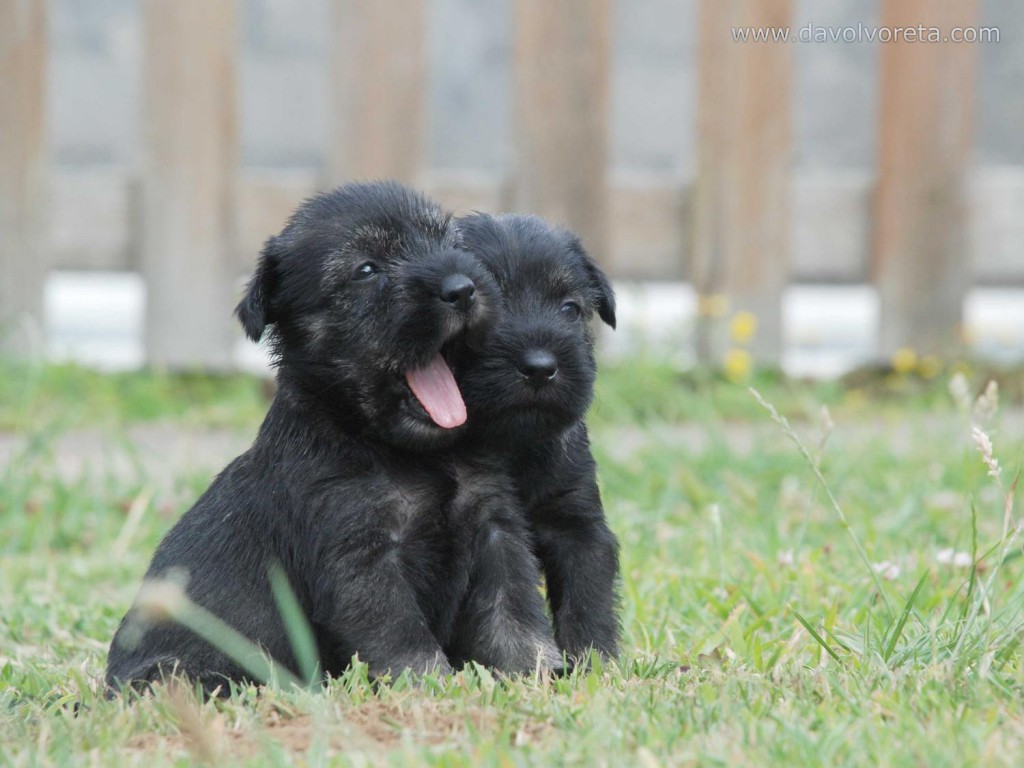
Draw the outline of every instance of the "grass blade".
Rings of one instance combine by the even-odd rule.
[[[810,467],[814,475],[825,492],[833,509],[836,513],[841,524],[851,540],[889,615],[893,615],[892,605],[879,575],[874,568],[860,540],[835,496],[817,463],[784,416],[753,387],[748,387],[748,392],[768,413],[795,445]]]
[[[836,661],[842,663],[842,659],[838,655],[825,640],[799,612],[791,606],[788,606],[796,618],[810,634],[815,641]]]
[[[930,572],[926,569],[922,575],[907,601],[883,651],[883,659],[888,662],[902,633],[904,628],[913,608],[915,602]]]
[[[321,678],[321,666],[316,643],[312,629],[292,589],[282,566],[276,561],[271,564],[268,574],[271,589],[283,621],[286,632],[301,673],[307,684],[312,686]]]

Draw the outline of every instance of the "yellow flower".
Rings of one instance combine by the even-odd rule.
[[[757,317],[752,312],[746,311],[741,311],[733,315],[730,325],[730,336],[733,341],[738,344],[746,344],[755,336],[757,329]]]
[[[724,375],[733,382],[741,381],[747,378],[752,370],[753,362],[751,355],[747,350],[732,348],[726,352],[723,362]]]
[[[917,367],[918,361],[918,357],[915,351],[905,347],[896,350],[893,354],[891,362],[894,370],[900,374],[906,374],[911,372]]]
[[[709,317],[713,318],[722,317],[728,312],[729,306],[729,298],[724,294],[716,293],[714,294],[702,294],[698,296],[697,305],[697,312],[699,316]]]

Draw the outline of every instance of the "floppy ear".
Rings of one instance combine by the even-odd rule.
[[[274,322],[270,308],[270,299],[276,280],[276,270],[278,245],[277,238],[271,237],[265,244],[255,273],[248,283],[245,296],[235,309],[235,313],[248,338],[255,342],[260,340],[267,325]]]
[[[597,300],[596,307],[600,318],[613,329],[616,327],[616,304],[614,292],[609,280],[593,258],[586,252],[578,238],[573,237],[571,247],[580,257],[591,283],[597,294]]]

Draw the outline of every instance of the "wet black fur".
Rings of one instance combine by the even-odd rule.
[[[584,418],[593,397],[595,366],[592,331],[588,322],[595,313],[608,325],[615,326],[615,299],[610,283],[574,235],[532,216],[476,214],[457,220],[463,244],[486,265],[500,288],[502,307],[485,348],[465,351],[455,369],[469,411],[467,450],[479,457],[498,457],[519,492],[543,569],[559,647],[574,659],[582,658],[592,647],[608,657],[618,654],[619,625],[617,616],[618,542],[605,520]],[[527,353],[538,351],[553,356],[558,371],[551,379],[531,380],[520,369]]]
[[[314,631],[324,673],[339,675],[357,652],[374,676],[406,669],[445,671],[470,658],[512,673],[558,665],[558,654],[538,591],[539,569],[509,473],[454,449],[465,428],[444,430],[432,423],[405,385],[402,373],[433,358],[442,348],[447,356],[481,342],[497,310],[497,294],[489,274],[458,242],[446,214],[436,205],[394,183],[347,185],[304,202],[281,233],[267,242],[237,315],[252,340],[269,333],[278,373],[278,392],[252,447],[228,466],[160,543],[145,578],[158,580],[186,574],[188,598],[220,617],[293,672],[297,665],[268,582],[268,566],[280,563]],[[223,653],[172,621],[155,623],[133,605],[112,640],[106,676],[109,686],[145,684],[177,671],[211,690],[249,676]],[[474,306],[463,310],[439,298],[440,282],[452,274],[469,277],[477,287]]]

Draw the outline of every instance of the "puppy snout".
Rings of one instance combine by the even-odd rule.
[[[517,366],[520,372],[534,385],[544,385],[550,382],[556,377],[558,369],[558,363],[554,354],[547,350],[539,349],[531,349],[522,354]]]
[[[444,301],[463,311],[468,311],[476,303],[476,286],[472,279],[463,274],[456,273],[448,275],[442,281],[440,293],[440,298]]]

